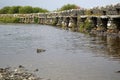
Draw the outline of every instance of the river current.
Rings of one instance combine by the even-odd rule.
[[[117,73],[117,71],[120,71],[120,39],[118,38],[113,38],[109,36],[107,37],[101,37],[75,32],[70,31],[61,29],[59,28],[46,25],[32,24],[0,24],[0,67],[14,66],[13,67],[20,65],[23,65],[32,71],[32,70],[36,69],[40,69],[39,70],[36,74],[40,76],[42,78],[54,80],[120,80],[120,73]],[[43,49],[47,50],[45,52],[37,53],[36,49]]]

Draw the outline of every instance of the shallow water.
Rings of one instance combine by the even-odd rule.
[[[120,70],[120,39],[118,38],[113,38],[109,36],[107,37],[96,37],[92,35],[90,35],[64,30],[62,30],[58,28],[50,26],[33,24],[0,24],[0,67],[12,66],[14,67],[19,65],[23,65],[32,71],[37,68],[39,70],[36,74],[43,78],[54,80],[120,80],[120,73],[115,72]],[[41,53],[37,53],[36,51],[38,48],[43,49],[47,50],[46,51]]]

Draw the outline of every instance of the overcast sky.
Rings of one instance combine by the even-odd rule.
[[[39,7],[44,8],[50,10],[50,11],[55,10],[58,8],[62,7],[64,5],[69,3],[70,4],[75,4],[84,8],[90,8],[98,6],[103,6],[107,5],[112,4],[120,3],[120,0],[0,0],[0,8],[3,8],[5,6],[14,6],[12,5],[17,6],[17,5],[22,6],[28,6]]]

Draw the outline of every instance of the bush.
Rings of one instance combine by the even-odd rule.
[[[80,7],[74,4],[67,4],[63,6],[60,8],[60,11],[68,10],[73,9],[79,9]]]
[[[92,24],[90,20],[88,19],[86,19],[85,24],[85,28],[88,32],[89,31],[92,29]]]
[[[88,19],[86,19],[85,22],[81,23],[80,26],[79,31],[82,32],[90,32],[92,28],[92,22]]]
[[[38,18],[36,16],[34,19],[35,24],[36,23],[38,23]]]
[[[20,19],[19,18],[9,17],[0,17],[0,22],[5,23],[19,23]]]
[[[80,32],[84,32],[84,23],[81,23],[80,26],[79,30]]]
[[[5,6],[7,7],[2,7],[4,8],[0,9],[0,14],[12,14],[19,13],[24,14],[31,13],[35,13],[42,12],[40,13],[50,12],[46,9],[40,8],[39,7],[25,6],[13,6],[9,7],[11,6]]]

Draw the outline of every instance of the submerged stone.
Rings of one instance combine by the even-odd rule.
[[[120,71],[116,71],[116,73],[120,73]]]
[[[37,53],[45,52],[46,50],[38,48],[37,51]]]

